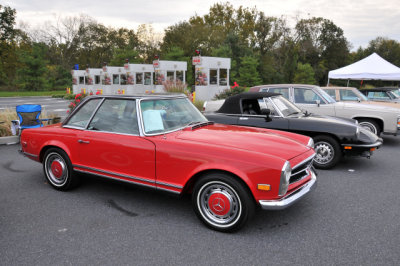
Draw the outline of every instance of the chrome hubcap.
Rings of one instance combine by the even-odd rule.
[[[377,130],[375,126],[372,124],[368,122],[363,122],[359,123],[360,126],[369,131],[375,134],[377,134]]]
[[[241,207],[241,203],[239,197],[235,191],[228,185],[224,183],[217,181],[213,181],[203,185],[199,191],[197,198],[197,201],[201,215],[213,225],[221,227],[228,226],[238,220],[242,211]]]
[[[66,163],[62,157],[57,153],[50,153],[46,158],[45,164],[45,168],[46,174],[49,180],[53,185],[58,186],[62,186],[67,181],[68,171]]]
[[[334,156],[334,150],[332,146],[332,145],[327,142],[319,142],[315,144],[315,149],[316,155],[314,158],[315,161],[320,164],[326,164],[333,160]]]

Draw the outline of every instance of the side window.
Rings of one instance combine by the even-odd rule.
[[[113,84],[119,84],[119,75],[118,74],[114,74],[113,77]]]
[[[344,101],[357,101],[358,97],[353,91],[349,90],[342,90],[338,91],[340,92],[340,99]]]
[[[335,89],[324,89],[324,91],[334,99],[336,99],[336,95],[334,94],[336,93]],[[342,91],[339,92],[342,93]]]
[[[136,84],[138,84],[142,85],[143,83],[143,73],[136,73]]]
[[[368,98],[377,99],[390,99],[390,97],[384,92],[368,92]]]
[[[270,87],[269,92],[275,93],[279,93],[282,94],[283,97],[289,100],[289,88],[271,88]]]
[[[294,97],[295,103],[306,104],[316,104],[316,101],[319,100],[320,102],[320,104],[325,104],[324,100],[317,94],[311,89],[303,88],[295,88],[294,91]]]
[[[126,74],[121,74],[120,77],[120,84],[122,85],[126,85],[127,83],[127,78]]]
[[[90,123],[88,129],[93,130],[128,134],[139,135],[137,116],[136,108],[136,104],[135,100],[111,99],[106,99],[100,107]]]
[[[255,99],[245,99],[247,100],[242,100],[242,106],[243,114],[258,115],[260,115],[261,114],[260,109],[259,101]]]
[[[80,108],[73,116],[68,122],[66,125],[83,128],[85,128],[89,120],[97,106],[101,100],[102,99],[95,99],[89,101],[85,103],[85,105]]]
[[[258,101],[260,108],[261,109],[265,108],[270,110],[270,115],[273,116],[278,116],[278,114],[275,109],[273,105],[266,99],[265,100],[263,99],[259,99]]]

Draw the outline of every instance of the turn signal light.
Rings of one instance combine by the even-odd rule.
[[[270,191],[270,185],[268,184],[258,184],[257,188],[260,190],[269,191]]]
[[[377,149],[375,148],[371,148],[370,151],[375,151]]]
[[[344,149],[345,149],[349,150],[353,148],[350,146],[345,146]]]

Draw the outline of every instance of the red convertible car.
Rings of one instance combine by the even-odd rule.
[[[79,184],[79,173],[85,173],[153,188],[178,194],[191,193],[194,210],[201,221],[211,228],[220,231],[234,231],[242,227],[253,214],[257,206],[267,210],[282,209],[289,206],[307,194],[316,183],[316,177],[311,163],[315,154],[312,139],[301,135],[273,130],[214,124],[206,119],[184,95],[106,96],[100,95],[86,98],[62,123],[41,128],[23,130],[21,137],[21,152],[27,157],[43,164],[44,173],[49,183],[57,190],[68,190]]]

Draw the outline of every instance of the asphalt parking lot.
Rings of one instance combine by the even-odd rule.
[[[110,265],[209,265],[213,264],[232,265],[398,265],[400,257],[400,227],[399,223],[400,205],[399,189],[400,185],[400,137],[384,137],[385,144],[369,160],[364,158],[350,158],[342,162],[334,170],[318,171],[318,187],[302,201],[286,210],[270,212],[259,211],[251,222],[242,230],[233,234],[214,232],[203,226],[192,211],[190,197],[179,198],[139,187],[86,176],[81,187],[69,192],[60,192],[53,189],[45,181],[41,165],[18,154],[18,145],[0,146],[0,265],[91,265],[95,264]]]

